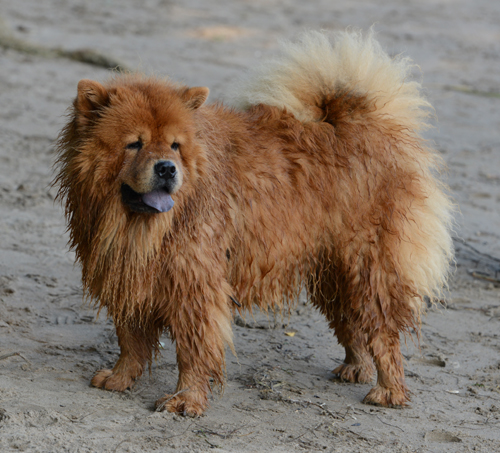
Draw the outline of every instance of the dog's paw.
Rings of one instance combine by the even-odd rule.
[[[400,389],[383,387],[379,385],[375,385],[370,391],[363,400],[363,403],[372,405],[396,408],[405,407],[410,400],[408,393],[408,389],[404,387]]]
[[[341,381],[355,383],[371,383],[374,376],[375,372],[373,365],[369,364],[358,364],[356,365],[344,363],[333,370],[332,373],[338,375],[338,377]]]
[[[94,376],[91,381],[91,385],[95,387],[113,391],[124,391],[128,388],[131,388],[135,380],[129,376],[118,373],[114,373],[113,370],[105,369],[97,372]]]
[[[156,407],[157,411],[165,411],[176,413],[186,416],[193,417],[197,417],[202,415],[208,405],[208,402],[203,402],[195,398],[189,397],[189,395],[168,395],[168,394],[156,401]]]

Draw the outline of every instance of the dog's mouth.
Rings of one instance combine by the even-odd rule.
[[[174,206],[174,202],[165,188],[160,188],[147,193],[142,194],[134,191],[131,187],[125,184],[122,184],[121,188],[122,202],[134,212],[147,213],[167,212]]]

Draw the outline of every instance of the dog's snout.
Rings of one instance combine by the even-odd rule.
[[[174,163],[170,161],[160,161],[155,164],[154,169],[155,172],[157,176],[165,180],[171,179],[175,177],[177,173],[177,169]]]

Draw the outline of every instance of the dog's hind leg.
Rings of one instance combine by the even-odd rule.
[[[135,380],[141,376],[147,363],[151,361],[153,350],[157,347],[159,337],[162,329],[155,326],[133,326],[124,324],[116,326],[116,331],[121,352],[118,360],[112,370],[106,369],[98,371],[92,379],[91,384],[96,387],[116,391],[123,391],[132,386]]]
[[[345,325],[335,329],[339,343],[345,347],[345,356],[344,363],[335,368],[332,373],[337,374],[339,379],[343,381],[355,383],[371,383],[375,374],[375,370],[372,359],[368,351],[365,336],[361,331],[354,332],[350,331],[347,335],[338,333],[347,327]]]
[[[398,294],[403,297],[405,291],[398,287],[396,273],[386,269],[382,270],[367,259],[363,259],[356,254],[356,258],[344,260],[353,264],[342,271],[335,266],[333,259],[322,259],[316,273],[309,286],[312,302],[325,315],[346,353],[344,363],[334,370],[341,380],[352,382],[370,383],[377,369],[377,383],[364,399],[365,403],[391,407],[404,406],[409,400],[408,390],[405,384],[403,362],[400,348],[399,331],[411,326],[412,315],[408,304],[400,303],[392,296]]]
[[[373,355],[377,370],[377,383],[366,396],[363,401],[364,403],[390,407],[396,407],[405,406],[410,399],[404,376],[403,360],[400,348],[400,343],[399,332],[387,328],[383,328],[369,337],[369,348]]]
[[[344,306],[344,315],[355,325],[359,326],[359,330],[366,340],[366,349],[373,359],[377,372],[377,382],[365,398],[365,403],[391,407],[405,406],[410,399],[404,376],[403,359],[400,348],[400,332],[409,330],[415,323],[414,316],[409,301],[413,295],[409,286],[405,286],[402,275],[397,272],[392,263],[390,257],[378,258],[379,250],[374,250],[358,257],[358,261],[346,274],[346,286],[349,290],[349,303]]]
[[[363,400],[366,403],[390,407],[404,406],[409,400],[408,390],[405,384],[403,362],[400,347],[399,329],[393,325],[395,320],[386,321],[377,311],[370,308],[365,299],[360,306],[356,304],[344,307],[344,311],[335,319],[344,321],[332,323],[340,343],[345,347],[346,356],[343,364],[336,368],[333,372],[338,374],[340,379],[351,382],[370,383],[375,373],[374,362],[377,373],[377,383]]]
[[[375,375],[375,370],[372,359],[367,347],[367,338],[362,329],[344,311],[344,304],[345,296],[342,292],[342,288],[337,281],[338,277],[336,270],[328,259],[329,265],[321,266],[310,284],[311,302],[324,314],[335,333],[339,342],[345,349],[345,356],[344,363],[335,368],[332,373],[337,374],[340,380],[355,383],[370,383]]]

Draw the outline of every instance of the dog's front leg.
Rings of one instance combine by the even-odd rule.
[[[90,383],[96,387],[116,391],[123,391],[132,386],[136,379],[141,376],[146,365],[152,359],[152,351],[157,347],[158,339],[162,329],[162,325],[150,324],[142,325],[124,323],[116,326],[116,331],[121,352],[118,360],[112,370],[108,369],[104,369],[97,372]]]
[[[192,351],[187,348],[177,346],[179,374],[179,379],[177,384],[176,391],[173,395],[168,394],[156,401],[156,406],[158,410],[180,413],[184,415],[193,417],[201,415],[208,406],[208,394],[211,390],[210,386],[211,370],[200,362],[201,357],[195,359],[192,355]]]
[[[176,391],[173,395],[166,395],[156,402],[157,409],[192,416],[200,416],[208,406],[208,394],[211,389],[210,384],[211,380],[222,386],[224,382],[225,362],[225,344],[232,346],[231,319],[227,293],[221,290],[216,293],[209,291],[205,288],[204,294],[191,294],[191,297],[178,305],[175,313],[170,321],[170,332],[176,343],[177,357],[179,376]]]

